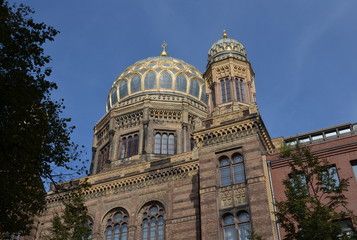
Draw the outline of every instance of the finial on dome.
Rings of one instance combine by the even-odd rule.
[[[168,53],[166,52],[166,48],[168,44],[167,44],[165,40],[161,46],[163,50],[162,51],[160,55],[161,56],[168,56]]]
[[[226,30],[224,30],[223,33],[222,37],[225,39],[225,38],[229,38],[228,37]]]

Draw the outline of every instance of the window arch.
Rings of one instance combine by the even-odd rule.
[[[115,209],[110,212],[106,217],[105,240],[127,240],[128,238],[128,213],[123,209]]]
[[[222,186],[227,186],[233,184],[244,183],[245,181],[245,176],[244,167],[243,156],[238,153],[234,153],[230,159],[226,156],[221,156],[219,159],[220,182],[221,187]]]
[[[145,89],[151,89],[156,88],[156,77],[155,73],[150,71],[150,72],[147,73],[145,77],[145,82],[144,80],[145,84],[143,85],[145,85]]]
[[[172,87],[172,78],[169,72],[165,71],[166,72],[162,72],[160,76],[160,88],[162,88],[171,89]]]
[[[236,216],[230,213],[223,216],[222,223],[223,221],[222,227],[223,225],[223,232],[224,240],[248,240],[249,232],[250,234],[251,230],[250,215],[245,211],[239,211]]]
[[[131,93],[133,93],[137,92],[141,90],[141,77],[137,74],[135,74],[130,83]]]
[[[175,153],[175,136],[173,132],[163,132],[159,131],[161,132],[156,132],[154,138],[154,152],[155,154],[159,154],[174,155]]]
[[[165,211],[163,207],[160,203],[150,203],[145,206],[142,210],[142,222],[141,226],[142,234],[142,240],[164,240],[165,238]]]
[[[176,80],[176,89],[183,92],[186,92],[187,86],[187,81],[184,75],[180,73],[177,77]]]

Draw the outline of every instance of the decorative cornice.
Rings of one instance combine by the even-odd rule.
[[[189,163],[180,165],[172,168],[168,168],[151,172],[141,173],[131,177],[124,177],[118,180],[114,181],[107,182],[103,184],[97,185],[93,185],[88,189],[83,192],[84,199],[90,199],[113,194],[117,194],[121,192],[126,192],[147,187],[150,186],[159,184],[170,181],[186,178],[198,172],[199,166],[197,161]],[[59,202],[59,201],[69,199],[71,196],[71,194],[54,194],[48,196],[46,200],[48,204]]]
[[[243,120],[237,121],[219,126],[217,126],[198,131],[194,133],[194,139],[199,147],[213,145],[222,142],[233,141],[231,140],[242,138],[242,137],[258,133],[263,143],[267,150],[271,150],[273,147],[271,140],[267,131],[264,125],[259,116]]]

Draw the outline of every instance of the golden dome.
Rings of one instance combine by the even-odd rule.
[[[206,91],[204,81],[201,72],[191,65],[179,59],[165,56],[160,56],[156,57],[151,57],[137,62],[125,69],[114,82],[108,96],[107,105],[107,112],[121,102],[137,96],[159,94],[177,95],[187,97],[195,101],[206,105]]]
[[[247,60],[247,56],[246,51],[244,47],[241,43],[234,39],[228,38],[228,36],[225,30],[224,31],[221,39],[214,43],[208,52],[208,64],[220,60],[230,57],[238,58],[239,59],[243,60]]]

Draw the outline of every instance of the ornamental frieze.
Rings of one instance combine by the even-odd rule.
[[[131,127],[138,126],[141,122],[143,118],[143,111],[141,110],[142,111],[138,111],[122,115],[118,116],[115,118],[116,122],[116,127],[117,125],[118,129],[130,128]]]

